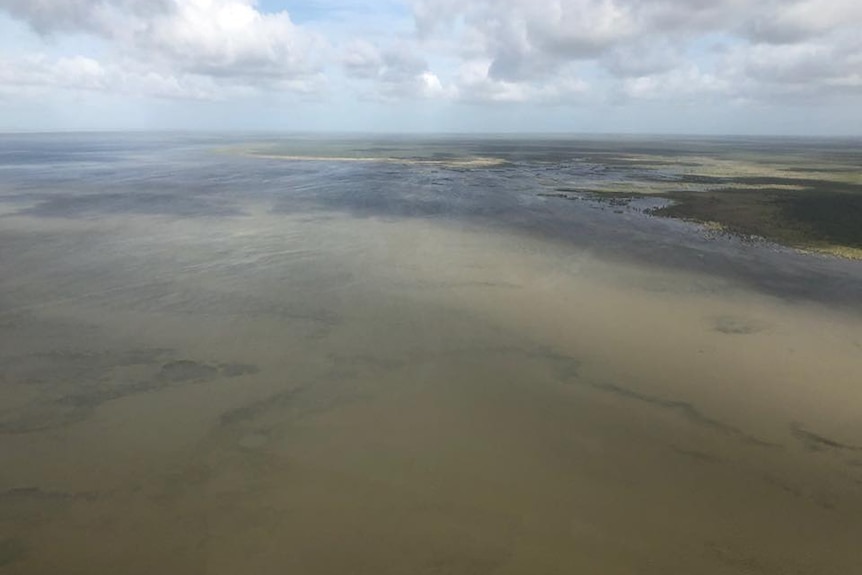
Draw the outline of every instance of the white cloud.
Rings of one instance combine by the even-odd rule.
[[[862,29],[862,3],[857,0],[768,0],[756,3],[740,0],[476,0],[469,2],[450,0],[415,0],[414,13],[417,35],[424,42],[447,40],[451,56],[461,61],[460,89],[473,94],[477,99],[510,101],[535,100],[572,78],[573,65],[596,66],[605,73],[588,79],[594,92],[604,90],[608,98],[686,100],[697,94],[724,94],[740,99],[796,99],[801,91],[827,97],[830,87],[840,86],[845,92],[858,86],[862,56],[862,43],[855,41]],[[720,37],[731,48],[726,55],[707,54],[704,43]]]
[[[426,71],[421,74],[419,78],[420,87],[419,92],[422,97],[430,99],[444,99],[449,97],[454,93],[444,86],[436,74]]]
[[[457,75],[456,89],[456,100],[478,103],[489,102],[516,103],[533,102],[551,104],[571,103],[581,101],[583,96],[590,91],[588,84],[577,77],[574,73],[563,71],[551,80],[534,82],[509,80],[496,77],[492,72],[493,65],[487,60],[474,60],[463,63]]]
[[[134,31],[130,48],[147,57],[160,57],[164,63],[192,73],[216,76],[257,76],[282,78],[299,76],[310,73],[319,68],[319,54],[327,48],[324,41],[294,25],[287,12],[263,15],[248,0],[181,0],[172,11],[158,14],[149,19],[146,28]]]
[[[686,63],[682,47],[662,38],[639,41],[625,44],[608,51],[599,61],[603,67],[615,77],[624,78],[637,77],[664,73],[682,66]]]
[[[660,73],[627,78],[623,81],[622,90],[624,98],[636,100],[673,100],[702,102],[707,98],[722,97],[732,93],[731,87],[727,81],[710,73],[702,71],[694,64]]]
[[[0,0],[0,95],[7,99],[96,92],[145,98],[268,101],[326,100],[354,106],[385,106],[395,101],[440,110],[428,102],[540,104],[544,114],[555,105],[571,105],[582,109],[605,104],[634,107],[640,102],[657,102],[671,110],[678,103],[721,105],[741,101],[770,107],[788,104],[825,108],[839,100],[844,109],[862,108],[862,0],[481,0],[382,0],[372,5],[358,0],[268,0],[267,7],[255,0]]]
[[[41,34],[82,31],[108,35],[114,34],[118,27],[123,28],[136,19],[144,20],[157,14],[169,12],[176,6],[171,0],[0,0],[0,10],[4,10],[13,16],[26,22]]]
[[[771,0],[764,3],[748,17],[743,19],[744,24],[740,27],[743,33],[755,42],[779,44],[790,44],[830,35],[837,31],[849,29],[854,30],[857,35],[862,24],[862,4],[856,0],[793,0],[789,1]]]
[[[853,93],[862,97],[862,85],[858,82],[862,72],[862,39],[854,36],[815,39],[793,44],[763,44],[735,46],[725,54],[720,63],[722,73],[733,81],[740,96],[756,100],[770,101],[778,98],[793,101],[809,100],[816,102],[828,102],[829,97],[842,97]]]
[[[88,34],[106,43],[105,56],[95,64],[116,71],[98,88],[119,91],[132,89],[135,85],[164,87],[144,92],[170,97],[207,97],[220,91],[227,93],[243,89],[282,90],[306,93],[321,88],[323,57],[330,48],[324,39],[294,24],[286,11],[264,15],[251,0],[0,0],[0,8],[28,23],[38,32],[52,37],[51,43],[62,42],[62,35],[71,32]],[[9,78],[15,85],[29,82],[25,73],[20,79]],[[67,83],[69,88],[96,89],[85,82],[78,86]]]
[[[43,55],[32,55],[24,58],[12,59],[6,58],[0,59],[0,93],[5,97],[33,97],[48,96],[59,90],[82,92],[108,92],[130,96],[186,99],[217,100],[241,93],[241,87],[227,88],[219,85],[210,78],[185,74],[165,74],[154,71],[134,70],[113,64],[105,65],[94,59],[82,56],[54,58]]]
[[[572,0],[568,2],[545,0],[476,0],[472,2],[454,2],[450,0],[418,0],[414,6],[417,29],[421,36],[426,37],[451,29],[464,38],[474,56],[483,56],[491,59],[490,75],[497,79],[512,82],[531,79],[555,73],[559,65],[572,60],[593,58],[621,40],[632,35],[636,25],[632,14],[612,0]]]
[[[419,98],[424,99],[447,99],[453,95],[452,90],[444,86],[439,77],[431,71],[428,62],[416,52],[414,46],[406,42],[399,42],[385,48],[381,48],[367,41],[359,40],[349,43],[345,48],[342,61],[347,76],[364,83],[364,97],[387,101]]]
[[[68,58],[50,59],[43,56],[32,56],[24,59],[0,59],[0,85],[7,95],[25,91],[31,93],[48,88],[71,88],[85,90],[102,90],[106,83],[106,71],[96,60],[79,56]]]

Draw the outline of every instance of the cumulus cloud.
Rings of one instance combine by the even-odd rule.
[[[374,99],[389,100],[397,100],[411,98],[433,98],[444,99],[452,96],[453,92],[443,85],[439,77],[431,71],[428,62],[416,52],[412,46],[404,42],[381,48],[367,41],[359,40],[347,44],[341,61],[348,76],[357,80],[364,81],[370,86],[366,95]]]
[[[120,23],[124,26],[135,19],[143,19],[171,11],[175,6],[171,0],[0,0],[0,10],[4,10],[13,16],[26,22],[41,34],[82,31],[105,34],[111,34]]]
[[[0,58],[0,95],[6,98],[49,96],[57,90],[65,90],[79,92],[109,92],[123,95],[178,99],[207,100],[222,100],[242,93],[243,89],[237,86],[225,87],[206,77],[186,74],[167,74],[151,70],[136,70],[116,64],[104,64],[92,58],[80,56],[53,58],[40,54],[15,59]]]
[[[200,97],[211,92],[200,87],[210,85],[229,91],[241,87],[309,92],[318,88],[322,82],[322,56],[329,49],[325,39],[294,24],[287,11],[263,14],[252,0],[0,0],[0,9],[27,23],[38,33],[56,37],[70,32],[88,34],[108,44],[111,59],[96,63],[105,68],[128,68],[132,76],[139,78],[163,78],[176,89],[156,91],[167,96]],[[121,87],[127,83],[105,87]]]
[[[689,98],[694,93],[727,95],[738,98],[793,98],[801,91],[823,95],[828,87],[841,86],[848,90],[858,85],[862,47],[847,38],[856,38],[862,26],[862,4],[856,0],[766,0],[756,3],[739,0],[476,0],[469,2],[453,0],[415,0],[414,15],[417,36],[422,40],[448,38],[453,54],[459,57],[468,71],[460,84],[491,100],[533,98],[556,83],[570,82],[573,64],[599,69],[592,81],[605,87],[611,99],[624,95],[626,99]],[[725,54],[706,54],[708,43],[723,43],[730,47]],[[477,62],[488,61],[487,74],[478,82]]]
[[[455,98],[461,101],[477,103],[488,102],[511,103],[520,103],[531,102],[555,104],[578,102],[589,90],[589,86],[574,73],[562,71],[551,80],[527,82],[503,79],[493,73],[493,64],[485,59],[465,62],[458,71],[454,91]]]
[[[249,1],[231,0],[181,0],[170,11],[154,15],[145,29],[136,31],[132,39],[132,46],[143,54],[160,56],[165,62],[190,72],[216,76],[258,76],[283,77],[303,75],[313,71],[319,66],[318,55],[325,47],[323,40],[301,29],[292,22],[288,13],[262,14]]]
[[[702,71],[695,64],[682,67],[655,74],[626,78],[621,85],[622,92],[621,97],[627,100],[666,100],[670,99],[701,102],[705,99],[719,97],[725,97],[734,93],[731,84],[721,77],[711,73]]]
[[[663,38],[656,38],[624,44],[608,51],[599,61],[603,67],[615,77],[626,78],[648,76],[662,74],[685,65],[686,61],[681,47]]]
[[[735,46],[726,53],[720,63],[720,72],[733,81],[740,96],[753,99],[770,100],[781,98],[793,101],[804,101],[825,102],[830,96],[862,95],[862,39],[854,35],[841,38],[815,39],[793,44],[759,44],[751,46]]]
[[[794,0],[788,1],[770,0],[765,2],[747,18],[741,19],[742,23],[738,28],[748,38],[758,43],[783,44],[791,44],[831,35],[844,30],[854,30],[857,35],[862,22],[862,4],[855,0]]]
[[[0,85],[7,94],[19,91],[33,91],[42,88],[70,88],[86,90],[98,90],[105,87],[107,73],[98,61],[89,58],[78,56],[66,58],[50,59],[43,56],[32,56],[19,59],[0,59]]]
[[[467,39],[473,55],[489,57],[492,63],[489,71],[492,77],[503,81],[516,82],[554,73],[560,65],[572,60],[593,58],[633,33],[635,23],[631,13],[610,0],[574,0],[567,2],[544,0],[476,0],[472,2],[454,2],[450,0],[419,0],[415,5],[416,27],[421,36],[427,37],[447,28],[458,28]]]
[[[0,0],[0,13],[24,23],[44,41],[44,53],[0,60],[4,92],[59,90],[108,91],[161,97],[223,99],[248,93],[287,92],[312,97],[322,94],[333,79],[348,97],[387,102],[435,99],[470,103],[625,104],[640,101],[693,101],[701,97],[730,102],[823,102],[836,95],[862,98],[862,3],[858,0],[483,0],[384,0],[370,8],[357,0],[317,0],[296,4],[305,16],[295,20],[286,10],[264,10],[257,0]],[[74,49],[62,51],[66,38]]]

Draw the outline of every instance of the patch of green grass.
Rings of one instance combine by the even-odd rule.
[[[701,192],[671,192],[663,196],[674,201],[672,204],[652,211],[655,215],[678,218],[703,223],[718,223],[725,231],[746,236],[758,236],[774,242],[797,248],[831,253],[845,257],[862,258],[862,193],[818,189],[810,187],[802,190],[749,189],[745,190],[730,189]]]
[[[639,169],[635,176],[606,183],[594,181],[589,190],[576,187],[557,187],[553,194],[542,194],[571,199],[587,196],[616,204],[627,198],[659,197],[673,201],[669,205],[651,210],[652,215],[677,218],[700,223],[725,232],[746,237],[757,237],[799,249],[827,253],[862,260],[862,170],[845,158],[810,160],[800,157],[769,158],[754,154],[743,158],[699,157],[697,164],[683,159],[673,164],[673,158],[657,154],[651,159],[642,155],[632,157],[628,167]],[[625,157],[614,159],[625,172]],[[651,177],[650,169],[662,177]]]

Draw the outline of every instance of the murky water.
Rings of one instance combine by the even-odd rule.
[[[525,157],[506,167],[260,159],[213,152],[222,139],[18,136],[4,138],[0,184],[0,573],[584,573],[611,574],[854,573],[862,563],[862,334],[860,264],[708,236],[693,226],[588,202],[551,202],[536,195],[538,172],[553,172],[561,157]]]

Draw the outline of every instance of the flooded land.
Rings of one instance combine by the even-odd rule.
[[[369,574],[854,574],[862,563],[862,266],[859,260],[862,143],[832,140],[585,138],[311,138],[310,136],[0,135],[0,573]]]

